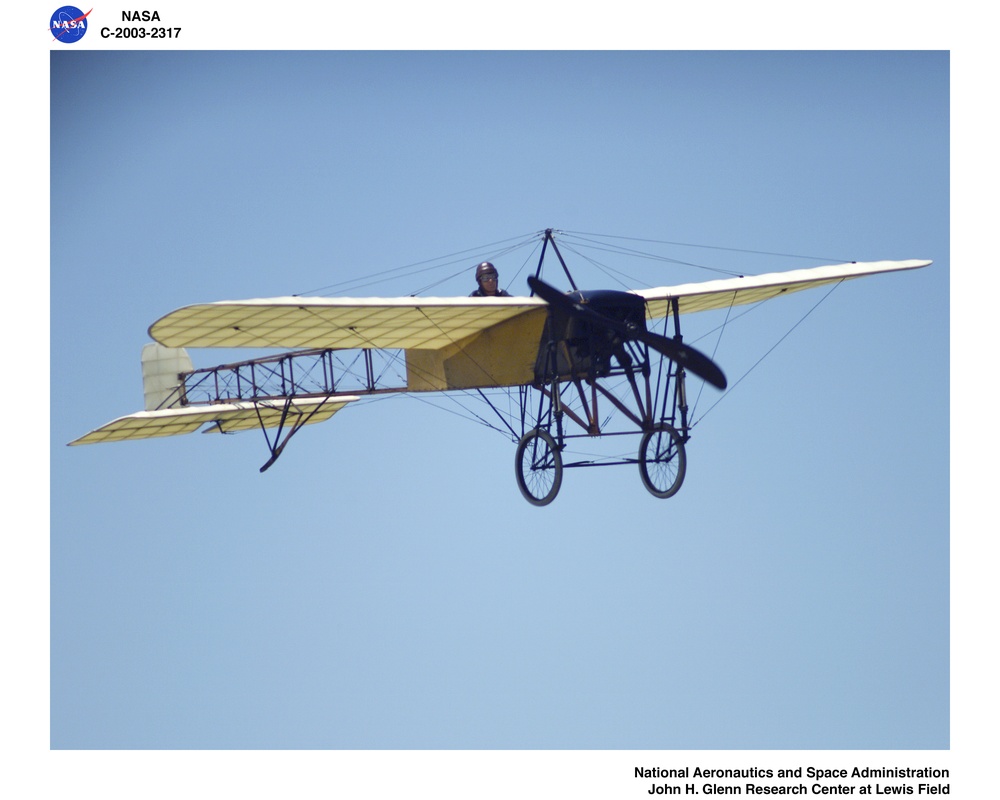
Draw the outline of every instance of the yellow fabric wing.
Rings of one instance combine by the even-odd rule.
[[[544,301],[533,298],[318,298],[281,297],[238,301],[225,301],[184,307],[168,314],[150,326],[149,333],[153,339],[169,347],[216,347],[374,349],[437,349],[451,345],[483,330],[529,312],[545,309]]]
[[[732,306],[750,304],[770,299],[779,295],[832,284],[843,280],[883,273],[920,268],[932,264],[927,260],[900,261],[858,262],[759,275],[642,290],[635,292],[647,300],[647,315],[651,320],[667,315],[673,298],[677,298],[680,314],[722,309]]]
[[[284,413],[284,403],[280,401],[243,402],[180,407],[152,411],[142,411],[116,419],[69,443],[75,445],[172,436],[193,432],[206,423],[215,422],[220,424],[216,429],[223,432],[265,427],[275,427],[280,424]],[[292,425],[299,421],[309,424],[326,420],[348,403],[360,399],[356,396],[340,396],[332,398],[304,398],[291,400],[285,420],[285,425]]]

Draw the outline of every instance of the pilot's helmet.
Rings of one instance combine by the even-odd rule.
[[[475,276],[477,281],[480,281],[485,275],[492,274],[495,278],[497,275],[497,270],[491,262],[486,261],[481,263],[477,267]]]

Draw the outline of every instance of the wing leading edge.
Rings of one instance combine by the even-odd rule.
[[[544,313],[545,303],[537,298],[323,298],[279,297],[238,301],[225,301],[184,307],[168,314],[149,327],[149,334],[154,340],[170,347],[217,347],[371,349],[439,349],[529,312]]]
[[[823,286],[858,277],[925,267],[933,262],[928,260],[907,260],[899,261],[857,262],[817,267],[785,272],[727,279],[642,290],[635,292],[647,300],[647,314],[650,319],[665,316],[674,298],[678,299],[680,314],[722,309],[735,305],[744,305],[768,300],[779,295]]]

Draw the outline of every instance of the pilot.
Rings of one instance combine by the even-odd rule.
[[[476,268],[475,276],[478,286],[478,288],[470,294],[470,297],[484,297],[489,296],[510,297],[509,293],[498,287],[498,272],[492,263],[487,261],[479,264]]]

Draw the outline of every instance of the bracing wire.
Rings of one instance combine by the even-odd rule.
[[[691,428],[702,420],[715,408],[734,391],[739,384],[745,379],[766,359],[776,350],[778,346],[822,304],[844,280],[840,280],[833,284],[827,292],[810,308],[752,365],[735,381],[728,388],[699,418],[691,423]]]
[[[823,256],[817,256],[776,252],[723,246],[650,239],[609,234],[563,231],[563,233],[579,236],[590,236],[666,245],[672,246],[696,248],[757,255],[766,255],[778,257],[798,258],[810,260],[824,260],[845,262],[851,260],[844,258],[834,258]],[[641,255],[641,251],[633,251]],[[690,266],[700,266],[691,263]],[[687,263],[679,261],[675,263]]]
[[[589,232],[559,230],[553,232],[559,235],[564,250],[585,261],[609,279],[625,289],[634,288],[644,283],[594,254],[604,253],[659,262],[680,267],[691,267],[733,277],[742,273],[702,263],[670,257],[617,243],[624,242],[813,260],[844,261],[850,260],[778,252]],[[469,272],[468,258],[474,257],[489,260],[499,259],[531,245],[518,270],[505,282],[511,287],[539,250],[545,232],[535,232],[496,241],[483,245],[329,284],[294,296],[356,290],[395,280],[415,277],[461,264],[461,269],[453,270],[412,292],[410,296],[415,296]],[[445,393],[445,397],[461,410],[450,409],[413,394],[421,401],[484,425],[507,436],[517,436],[503,413],[479,390],[479,397],[468,391]],[[692,427],[703,419],[776,349],[829,295],[840,284],[836,284],[698,418],[692,420]],[[508,430],[498,427],[458,401],[455,394],[465,394],[466,398],[487,403]],[[722,335],[726,328],[762,304],[755,304],[739,314],[732,315],[732,306],[727,311],[726,318],[719,326],[692,341],[698,341],[718,332],[712,354],[713,359],[720,346]],[[702,385],[692,409],[692,418],[702,396]],[[508,389],[508,404],[513,401]]]
[[[489,251],[501,245],[509,245],[507,249],[515,249],[538,238],[539,234],[535,233],[508,238],[487,244],[408,264],[329,284],[292,295],[297,296],[317,295],[324,296],[347,290],[352,291],[385,282],[414,276],[463,262],[468,258],[485,251]],[[519,242],[513,246],[508,244],[512,242]]]

